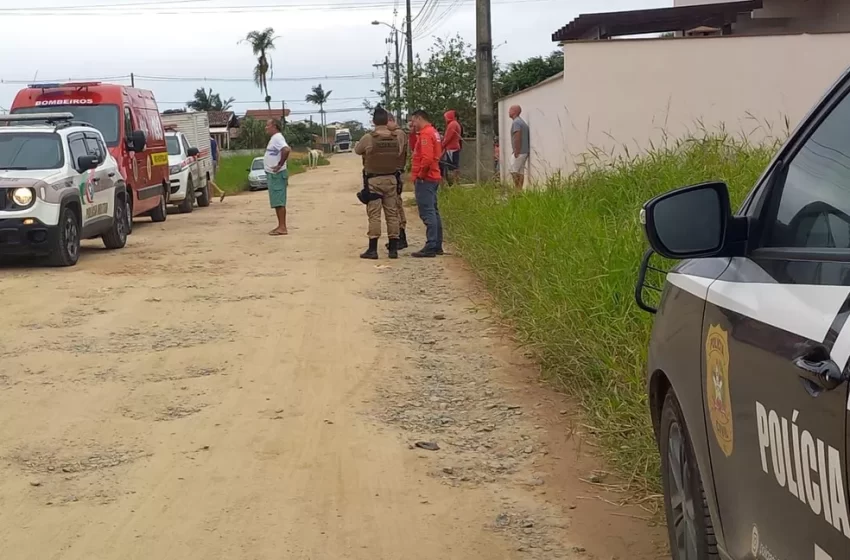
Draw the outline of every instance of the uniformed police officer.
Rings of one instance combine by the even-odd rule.
[[[374,130],[364,135],[354,148],[355,153],[362,156],[364,167],[363,179],[365,188],[357,195],[366,206],[369,225],[368,229],[369,245],[367,250],[359,256],[365,259],[378,259],[377,247],[381,232],[381,209],[384,212],[389,240],[389,258],[397,258],[399,231],[397,186],[400,175],[398,170],[399,156],[402,148],[399,144],[398,136],[387,128],[388,112],[379,106],[373,113]]]
[[[407,135],[397,124],[395,117],[392,113],[388,113],[388,129],[396,134],[400,144],[400,148],[398,168],[400,177],[397,190],[398,196],[399,237],[398,248],[400,250],[407,248],[408,244],[406,234],[406,221],[401,194],[403,186],[402,180],[407,162],[408,152],[408,146]]]

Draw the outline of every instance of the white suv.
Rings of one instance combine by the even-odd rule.
[[[81,239],[101,237],[106,248],[117,249],[125,246],[129,229],[128,216],[129,202],[125,184],[114,158],[110,155],[100,132],[92,126],[74,121],[72,113],[44,113],[38,114],[0,116],[0,255],[47,256],[51,264],[58,266],[72,266],[78,261]]]

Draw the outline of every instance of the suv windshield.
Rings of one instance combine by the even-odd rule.
[[[264,164],[263,159],[255,159],[252,163],[251,169],[254,170],[260,170],[264,169]]]
[[[101,132],[108,146],[117,146],[119,137],[119,114],[118,107],[114,105],[64,105],[55,107],[49,107],[41,106],[35,107],[17,108],[12,110],[12,114],[27,114],[51,112],[71,112],[76,120],[91,124]]]
[[[166,139],[167,151],[168,155],[181,155],[181,148],[179,140],[176,135],[166,135]]]
[[[61,140],[58,134],[50,133],[9,132],[11,133],[0,133],[0,169],[40,170],[61,168],[64,164],[64,157]]]

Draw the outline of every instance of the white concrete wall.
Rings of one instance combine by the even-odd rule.
[[[727,131],[759,141],[768,136],[783,135],[786,116],[793,128],[850,63],[850,34],[824,34],[820,35],[740,36],[703,38],[578,42],[565,44],[565,77],[562,99],[534,109],[527,106],[539,126],[554,127],[556,131],[535,131],[544,138],[567,138],[568,161],[561,169],[572,170],[583,155],[594,147],[613,154],[622,153],[624,145],[633,153],[663,141],[664,137],[680,138],[702,126],[713,128],[724,126]],[[556,169],[565,158],[545,149],[551,160],[541,168]],[[568,108],[566,121],[562,116],[563,107]]]
[[[565,99],[563,73],[533,87],[502,99],[498,103],[499,123],[500,173],[503,181],[509,180],[509,167],[512,157],[510,138],[510,130],[512,122],[508,114],[509,106],[520,105],[522,109],[522,118],[529,124],[530,142],[529,164],[526,178],[530,183],[542,181],[568,167],[567,146],[566,138],[568,117]]]

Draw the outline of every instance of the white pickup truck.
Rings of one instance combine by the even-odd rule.
[[[206,112],[177,113],[162,114],[161,119],[165,128],[167,149],[169,162],[170,188],[169,202],[177,204],[181,213],[192,212],[196,198],[200,207],[207,207],[210,203],[210,181],[214,180],[214,167],[212,157],[208,116]]]

